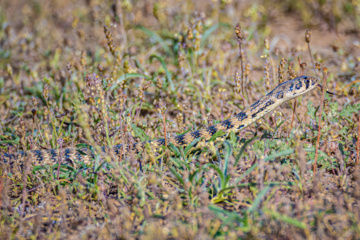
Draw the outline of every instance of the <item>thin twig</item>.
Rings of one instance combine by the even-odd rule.
[[[292,119],[289,132],[288,133],[288,137],[289,137],[291,129],[292,129],[295,116],[296,112],[297,99],[294,99],[293,112]]]
[[[242,86],[241,87],[243,96],[244,94],[244,70],[243,66],[242,51],[242,47],[241,40],[239,40],[239,45],[240,55],[241,71],[241,82]]]
[[[165,146],[166,148],[167,146],[167,140],[166,125],[166,121],[165,114],[162,113],[163,118],[164,132]]]
[[[357,145],[357,151],[356,164],[359,164],[359,160],[360,144],[360,113],[359,115],[359,126],[358,130]]]
[[[59,153],[58,151],[59,155],[58,160],[57,177],[58,182],[59,180],[60,166],[61,166],[63,151],[63,139],[61,138],[59,138],[57,142],[58,142],[59,146]]]
[[[135,121],[139,118],[141,109],[142,107],[143,102],[144,101],[140,100],[140,104],[138,109],[137,110],[136,116],[135,117]]]
[[[316,169],[318,156],[319,144],[321,132],[321,121],[322,117],[323,105],[325,93],[325,87],[323,87],[322,90],[320,106],[319,114],[318,129],[318,133],[315,152],[315,158],[314,160],[313,171],[315,175]],[[323,68],[323,85],[325,86],[326,81],[326,77],[325,68]]]
[[[311,53],[310,43],[307,43],[308,47],[309,54],[311,59],[315,74],[316,74],[316,77],[319,77],[316,70],[315,65],[315,61],[314,63],[313,57]]]
[[[19,231],[21,234],[23,226],[23,221],[25,217],[25,205],[27,197],[27,180],[28,174],[30,167],[30,157],[27,157],[23,160],[25,160],[25,167],[23,175],[23,186],[22,199],[22,203],[20,215],[20,227]]]

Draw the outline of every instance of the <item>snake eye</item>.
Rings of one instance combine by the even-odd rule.
[[[308,85],[309,85],[310,81],[307,79],[306,78],[305,84]]]

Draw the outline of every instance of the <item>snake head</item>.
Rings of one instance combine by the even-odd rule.
[[[291,99],[297,97],[310,91],[317,87],[319,84],[319,82],[317,78],[310,76],[301,76],[283,83],[284,87],[284,91],[286,99]]]

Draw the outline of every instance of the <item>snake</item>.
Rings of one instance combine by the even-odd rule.
[[[202,138],[208,140],[218,132],[225,134],[232,131],[236,132],[247,127],[262,117],[275,109],[281,104],[315,89],[318,86],[320,86],[318,78],[310,76],[300,76],[284,82],[280,84],[267,94],[242,111],[221,122],[196,131],[189,132],[166,139],[164,138],[130,144],[121,144],[113,146],[111,150],[113,154],[118,157],[122,157],[132,152],[141,152],[147,147],[154,149],[158,149],[170,143],[177,147],[188,145],[198,138]],[[57,163],[60,157],[62,164],[64,161],[73,163],[79,161],[89,164],[95,156],[93,152],[88,149],[66,148],[62,149],[50,149],[38,150],[22,151],[12,154],[8,153],[4,153],[1,160],[6,163],[9,162],[11,166],[21,165],[26,161],[30,160],[33,165],[44,165]],[[102,147],[102,152],[107,152],[108,147]]]

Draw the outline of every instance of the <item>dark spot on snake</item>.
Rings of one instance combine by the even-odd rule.
[[[54,161],[57,160],[57,151],[55,149],[51,149],[50,151],[51,159],[52,160]]]
[[[178,135],[180,136],[176,136],[175,139],[179,145],[183,145],[187,144],[187,143],[184,138],[185,135]]]
[[[195,139],[200,137],[200,131],[195,131],[191,133],[192,137],[195,138]]]
[[[64,159],[70,159],[70,153],[71,153],[70,149],[65,149],[64,154]]]
[[[266,104],[266,106],[269,106],[275,103],[274,102],[273,100],[269,100]]]
[[[76,154],[75,154],[77,159],[80,159],[82,156],[82,154],[78,151],[77,150]]]
[[[68,158],[66,158],[62,164],[66,164],[69,165],[74,166],[74,161],[72,159]]]
[[[42,155],[41,150],[37,150],[33,151],[34,154],[39,161],[43,161],[44,160]]]
[[[257,114],[262,112],[269,106],[275,103],[273,100],[269,100],[269,101],[265,103],[265,105],[256,112],[257,113],[252,114],[252,118],[255,118]]]
[[[293,87],[294,85],[295,84],[291,83],[289,89],[290,92],[293,91]]]
[[[211,136],[215,134],[217,131],[217,129],[214,125],[209,127],[205,130],[210,133]]]
[[[114,151],[116,155],[120,155],[120,149],[116,148],[114,148]]]
[[[223,125],[226,129],[226,130],[230,129],[234,127],[230,119],[228,119],[224,121],[220,124]]]
[[[257,101],[249,107],[253,108],[257,107],[260,103],[259,99],[258,101]]]
[[[283,97],[283,92],[281,91],[280,93],[279,91],[276,95],[277,100],[278,99],[282,99]]]
[[[158,139],[157,142],[160,146],[166,145],[165,144],[165,140],[163,137],[162,139]]]
[[[236,118],[240,121],[241,121],[247,118],[247,116],[245,112],[240,112],[239,114],[235,115]]]
[[[295,87],[298,91],[302,86],[301,80],[300,82],[299,80]]]
[[[245,126],[243,125],[241,125],[237,128],[240,129],[241,129]]]

